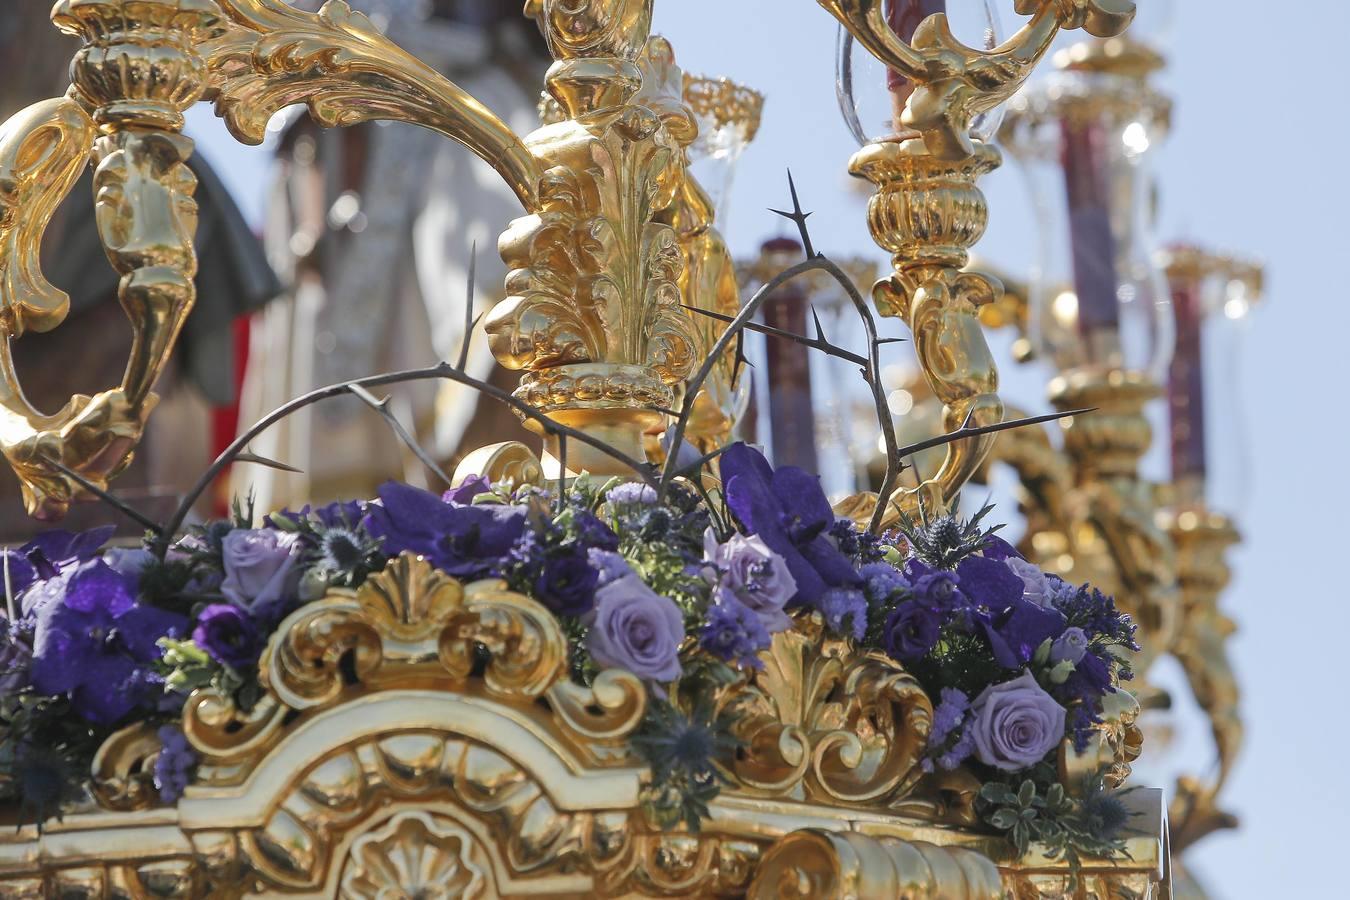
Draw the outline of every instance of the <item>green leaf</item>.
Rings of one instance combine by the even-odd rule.
[[[1016,801],[1019,805],[1025,808],[1031,806],[1036,797],[1036,793],[1034,783],[1029,779],[1023,781],[1017,794]]]
[[[1012,828],[1019,820],[1018,816],[1011,810],[1004,808],[998,810],[986,820],[995,828],[1006,831]]]

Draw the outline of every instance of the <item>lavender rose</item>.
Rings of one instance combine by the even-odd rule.
[[[705,534],[705,558],[718,572],[720,585],[730,590],[742,604],[754,612],[769,632],[784,631],[791,627],[791,620],[784,611],[784,607],[797,592],[798,586],[783,557],[770,549],[761,537],[736,534],[720,545],[710,528]]]
[[[225,576],[220,588],[221,592],[232,601],[256,615],[281,603],[294,593],[298,585],[297,561],[300,535],[265,529],[237,529],[228,533],[222,540],[223,561]]]
[[[587,646],[592,657],[600,666],[626,669],[641,678],[656,681],[672,681],[682,674],[677,652],[685,636],[681,612],[673,601],[654,592],[635,575],[607,583],[596,592],[594,612],[590,619]]]
[[[205,607],[198,616],[197,624],[192,634],[193,642],[217,662],[235,669],[245,668],[256,662],[261,650],[258,632],[249,616],[238,607],[227,604],[214,604]]]
[[[1050,600],[1051,590],[1045,574],[1039,567],[1018,557],[1009,557],[1004,562],[1023,581],[1023,597],[1039,606],[1044,607],[1048,605]]]
[[[1039,761],[1064,739],[1066,713],[1064,708],[1039,686],[1030,672],[1025,672],[1016,679],[986,688],[971,706],[971,719],[968,729],[974,741],[976,755],[985,764],[1010,772],[1026,769]]]

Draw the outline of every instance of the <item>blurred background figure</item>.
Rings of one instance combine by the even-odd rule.
[[[240,423],[244,428],[292,398],[333,382],[457,359],[464,336],[469,264],[476,243],[474,317],[502,298],[505,269],[496,252],[497,236],[520,211],[516,199],[484,162],[438,134],[409,125],[380,123],[325,131],[297,109],[278,115],[271,138],[277,142],[274,182],[264,229],[268,257],[286,286],[287,296],[258,315],[252,328]],[[535,26],[520,15],[521,3],[482,0],[352,0],[397,43],[466,89],[523,135],[538,127],[539,89],[550,58]],[[252,444],[252,452],[301,469],[298,474],[246,465],[235,470],[234,492],[254,491],[259,510],[346,497],[370,496],[382,481],[393,478],[444,488],[361,400],[351,397],[325,401],[283,421]],[[482,444],[526,435],[504,405],[456,385],[421,380],[376,391],[408,431],[451,472],[459,457]],[[480,332],[473,340],[467,370],[510,390],[519,379],[496,365]],[[318,0],[301,0],[297,5],[316,9]]]
[[[168,367],[155,388],[161,398],[130,468],[113,483],[115,492],[158,521],[167,518],[181,495],[234,434],[239,377],[237,330],[244,314],[259,309],[280,292],[280,286],[239,209],[199,151],[187,161],[199,180],[195,196],[199,207],[197,300]],[[121,381],[131,340],[131,327],[117,297],[119,276],[106,260],[96,229],[91,167],[59,209],[44,237],[41,265],[49,280],[71,296],[67,321],[49,333],[27,333],[11,348],[26,395],[41,410],[56,411],[73,392],[96,393]],[[0,80],[0,122],[36,101],[62,95],[69,85],[68,64],[80,44],[51,27],[49,2],[6,2],[0,10],[0,57],[5,60],[5,77]],[[0,468],[0,542],[21,542],[31,537],[36,524],[24,514],[18,481],[7,465]],[[129,535],[140,530],[103,503],[74,506],[62,527],[76,529],[114,523]]]

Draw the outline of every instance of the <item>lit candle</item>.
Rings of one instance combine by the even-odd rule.
[[[1171,457],[1173,482],[1181,489],[1196,495],[1184,499],[1197,499],[1206,475],[1206,449],[1202,335],[1203,314],[1201,285],[1194,273],[1181,273],[1171,279],[1170,285],[1176,326],[1176,350],[1170,366],[1168,384],[1168,401],[1170,417]]]
[[[769,430],[771,434],[773,463],[777,466],[797,466],[812,472],[817,471],[817,460],[809,349],[793,341],[771,337],[766,342],[769,391],[767,398]],[[765,325],[796,334],[808,334],[807,314],[809,302],[803,279],[796,279],[783,285],[767,298],[761,308]],[[764,243],[762,255],[775,260],[773,268],[778,269],[799,260],[803,252],[801,245],[791,238],[775,238]]]
[[[933,14],[946,11],[946,0],[889,0],[887,7],[887,20],[890,27],[901,40],[908,42],[912,40],[914,32],[923,20]],[[914,89],[913,84],[902,74],[892,69],[887,70],[887,86],[892,96],[893,117],[892,131],[898,132],[902,129],[901,116]]]
[[[1066,117],[1062,124],[1062,165],[1066,186],[1074,285],[1078,300],[1077,325],[1091,362],[1113,365],[1120,361],[1111,357],[1118,344],[1119,316],[1115,259],[1115,241],[1111,227],[1109,192],[1109,165],[1108,132],[1098,124]]]

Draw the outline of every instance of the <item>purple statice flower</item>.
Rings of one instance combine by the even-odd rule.
[[[732,594],[746,607],[756,614],[768,632],[786,631],[793,624],[783,609],[797,591],[797,585],[783,557],[776,553],[758,536],[733,535],[725,542],[718,543],[714,532],[709,528],[704,537],[704,557],[711,569],[715,583]]]
[[[904,574],[891,565],[879,562],[864,565],[860,570],[865,592],[870,603],[875,606],[888,607],[902,595],[910,590],[910,584]]]
[[[455,506],[426,491],[396,482],[387,482],[378,489],[380,503],[367,508],[367,528],[371,536],[384,539],[380,550],[391,557],[406,551],[424,556],[436,567],[453,576],[464,579],[480,578],[499,571],[505,558],[524,531],[526,517],[524,507],[493,504]]]
[[[1050,661],[1052,665],[1067,661],[1076,665],[1082,660],[1088,649],[1088,640],[1084,631],[1080,628],[1071,626],[1065,629],[1061,635],[1053,641],[1050,651]]]
[[[917,600],[909,600],[899,604],[889,614],[884,624],[882,637],[884,646],[888,654],[901,661],[912,661],[924,657],[936,646],[941,635],[942,622],[941,613],[929,605]]]
[[[1042,689],[1030,672],[1024,672],[1015,679],[986,688],[971,706],[971,720],[966,729],[973,735],[976,755],[983,763],[1005,771],[1021,771],[1034,765],[1060,744],[1065,735],[1066,710]]]
[[[153,780],[162,802],[170,804],[176,803],[189,783],[192,770],[197,765],[197,755],[191,750],[183,731],[176,726],[165,725],[156,732],[162,746],[154,762]]]
[[[313,509],[308,503],[297,511],[284,509],[264,517],[262,525],[266,528],[278,528],[278,520],[285,520],[292,523],[307,519],[314,519],[325,528],[354,528],[361,522],[365,514],[366,501],[335,501]]]
[[[938,757],[937,764],[943,769],[949,771],[957,768],[976,752],[976,747],[973,729],[968,728],[961,733],[955,744],[948,750]]]
[[[596,571],[598,576],[597,587],[601,587],[626,576],[636,576],[627,560],[619,553],[592,547],[587,551],[588,561]]]
[[[589,561],[587,553],[577,546],[556,549],[547,555],[538,567],[538,573],[531,586],[532,596],[558,615],[579,616],[589,612],[592,607],[599,582],[599,574]]]
[[[640,482],[628,482],[617,486],[609,490],[605,496],[606,501],[612,505],[649,505],[657,503],[657,492],[650,485]]]
[[[136,603],[132,583],[101,560],[89,560],[71,572],[62,601],[47,605],[38,616],[31,669],[33,688],[42,695],[69,695],[74,711],[84,719],[102,725],[114,724],[147,699],[148,689],[155,685],[148,668],[161,656],[158,638],[183,635],[187,622],[182,616]]]
[[[490,493],[492,489],[491,481],[485,476],[474,474],[467,476],[460,484],[446,491],[442,496],[442,500],[453,505],[471,505],[476,497],[482,494]]]
[[[299,534],[263,528],[259,529],[234,529],[221,539],[222,562],[225,575],[219,589],[229,600],[262,619],[279,618],[278,614],[295,599],[301,572],[298,564],[302,549]]]
[[[764,668],[757,654],[770,646],[771,638],[760,617],[743,603],[730,591],[724,588],[717,592],[717,602],[708,608],[706,623],[699,631],[699,644],[711,654],[740,668]]]
[[[258,631],[251,617],[240,608],[231,604],[213,604],[206,607],[198,614],[196,626],[192,633],[192,641],[217,662],[236,670],[246,669],[257,661],[261,651],[261,643]]]
[[[817,605],[828,589],[854,586],[861,582],[852,562],[830,539],[826,533],[836,518],[817,477],[795,467],[784,467],[774,471],[762,454],[741,442],[727,449],[719,460],[726,502],[747,534],[759,536],[768,547],[783,558],[799,589],[792,603]]]
[[[934,770],[934,760],[945,770],[953,770],[974,752],[974,738],[966,731],[959,731],[967,719],[970,703],[968,696],[958,689],[944,687],[941,691],[941,699],[934,712],[932,728],[927,746],[927,756],[922,762],[923,770],[930,773]],[[954,735],[957,739],[952,741]]]
[[[861,590],[849,588],[831,588],[824,593],[818,602],[818,608],[823,615],[827,626],[832,632],[842,635],[850,635],[856,640],[862,640],[866,632],[868,621],[867,617],[868,609],[866,598]]]
[[[595,662],[603,667],[624,669],[645,680],[660,682],[674,681],[680,676],[679,648],[685,637],[683,617],[677,605],[668,598],[658,595],[635,575],[610,582],[595,593],[595,608],[589,619],[586,646]]]
[[[933,721],[928,744],[930,748],[938,748],[945,744],[950,736],[961,726],[970,707],[969,697],[958,689],[943,686],[940,693],[940,703],[934,711]]]
[[[1064,615],[1068,625],[1082,628],[1090,640],[1116,643],[1137,650],[1134,640],[1135,626],[1128,615],[1121,613],[1116,607],[1111,597],[1088,585],[1072,590],[1054,589],[1054,606]]]

